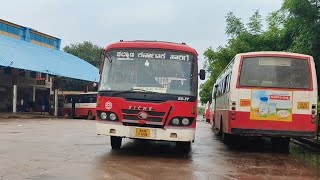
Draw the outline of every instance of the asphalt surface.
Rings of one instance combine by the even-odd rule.
[[[56,119],[22,120],[0,120],[0,180],[8,180],[25,179],[38,180],[75,179],[128,179],[132,180],[147,179],[170,179],[174,180],[181,179],[289,179],[320,179],[319,155],[305,150],[295,145],[291,145],[290,153],[279,153],[273,151],[269,141],[264,139],[243,139],[237,140],[236,146],[230,147],[223,144],[212,132],[208,123],[198,122],[196,138],[190,153],[186,154],[178,151],[174,144],[161,142],[147,142],[127,139],[123,141],[122,149],[115,151],[111,150],[109,138],[104,136],[97,136],[95,132],[95,121]]]

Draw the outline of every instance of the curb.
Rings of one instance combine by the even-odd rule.
[[[4,117],[0,117],[0,121],[2,119],[52,119],[57,117],[51,116],[37,116],[39,115],[33,116],[21,116],[15,115],[12,115]]]

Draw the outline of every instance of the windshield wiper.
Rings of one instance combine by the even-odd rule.
[[[126,93],[135,92],[133,93],[139,92],[143,92],[152,94],[157,93],[159,92],[157,92],[149,91],[144,89],[134,88],[129,89],[131,90],[119,91],[115,92],[111,95],[114,95]]]

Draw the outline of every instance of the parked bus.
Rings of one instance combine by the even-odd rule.
[[[152,41],[121,41],[110,45],[103,51],[103,62],[98,93],[97,110],[97,134],[106,135],[110,136],[112,149],[117,149],[121,147],[122,138],[129,138],[155,140],[170,141],[176,142],[177,146],[184,150],[188,150],[195,137],[197,110],[198,80],[198,65],[197,52],[192,48],[184,43],[180,44],[175,43]],[[200,79],[204,79],[205,75],[205,71],[200,69]]]
[[[259,136],[271,137],[271,140],[274,147],[283,148],[288,148],[290,137],[301,137],[312,138],[316,136],[317,128],[317,104],[318,94],[317,79],[313,57],[306,55],[282,52],[254,52],[236,55],[219,76],[214,86],[213,92],[212,111],[214,115],[213,122],[213,127],[215,134],[222,136],[223,142],[227,143],[232,141],[232,136],[236,135]]]
[[[96,112],[95,107],[96,109],[97,92],[79,93],[74,92],[76,93],[65,93],[64,95],[65,101],[63,111],[64,109],[64,115],[73,118],[77,117],[84,118],[91,120],[95,119],[96,115]]]
[[[206,105],[205,112],[205,116],[204,117],[207,123],[210,123],[210,116],[211,108],[210,110],[211,104],[209,100]]]

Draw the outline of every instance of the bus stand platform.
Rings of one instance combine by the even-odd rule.
[[[0,120],[9,119],[35,119],[52,118],[56,118],[52,115],[50,115],[47,113],[44,115],[39,112],[21,112],[11,113],[1,112],[0,115]]]

